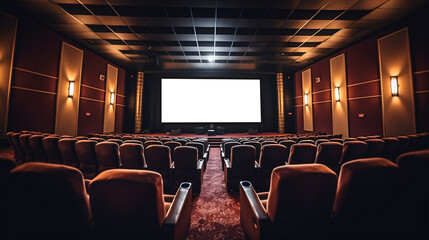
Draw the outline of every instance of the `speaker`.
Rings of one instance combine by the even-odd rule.
[[[199,135],[204,134],[204,130],[203,127],[195,127],[195,134]]]

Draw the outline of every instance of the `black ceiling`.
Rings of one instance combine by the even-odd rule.
[[[404,17],[428,1],[422,0],[305,0],[228,1],[190,0],[174,1],[168,0],[148,1],[126,0],[14,0],[18,5],[35,14],[56,30],[92,49],[96,52],[127,68],[146,70],[205,69],[261,70],[284,71],[293,71],[344,47]]]

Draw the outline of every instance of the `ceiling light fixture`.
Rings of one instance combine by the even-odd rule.
[[[209,56],[208,59],[209,62],[214,62],[215,60],[215,56]]]

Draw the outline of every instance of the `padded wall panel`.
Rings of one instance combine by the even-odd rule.
[[[304,130],[305,131],[313,131],[313,111],[312,90],[312,77],[311,68],[302,72],[302,95],[304,100],[303,109]],[[308,103],[306,106],[305,101],[305,94],[307,94],[308,98]]]
[[[310,65],[312,73],[312,89],[313,93],[325,90],[330,89],[330,76],[329,59],[327,58],[321,60],[315,64]],[[316,82],[316,78],[320,78],[320,82]],[[313,98],[313,102],[316,102],[315,98],[314,100]]]
[[[103,120],[104,102],[90,101],[91,100],[81,99],[79,111],[79,122],[78,135],[82,135],[86,136],[90,133],[102,133]],[[89,113],[89,116],[86,114]]]
[[[117,95],[116,98],[116,104],[125,105],[125,98],[122,96]]]
[[[115,116],[116,102],[116,92],[117,86],[118,72],[118,68],[115,67],[109,64],[108,63],[107,68],[106,85],[104,112],[104,117],[103,132],[114,132],[115,130],[115,122],[116,114]],[[114,94],[114,103],[110,105],[111,97],[111,92],[115,93]]]
[[[304,133],[303,116],[303,110],[302,106],[298,106],[300,107],[295,107],[296,126],[296,129],[297,133]]]
[[[332,122],[332,129],[334,135],[341,134],[346,139],[349,135],[348,107],[347,81],[346,74],[346,58],[345,54],[342,54],[330,59],[331,90]],[[335,96],[335,88],[339,87],[339,101],[336,101]]]
[[[414,103],[414,95],[410,54],[410,50],[408,36],[408,29],[406,28],[378,39],[379,53],[379,58],[381,81],[382,96],[383,118],[384,136],[392,136],[412,134],[416,133]],[[391,76],[398,76],[399,96],[392,96],[390,84]]]
[[[346,65],[347,67],[347,81],[349,85],[362,82],[379,79],[380,74],[379,70],[377,46],[376,37],[373,36],[363,40],[349,47],[345,50],[347,57]]]
[[[33,73],[28,72],[17,69],[14,69],[13,74],[14,75],[13,80],[13,85],[19,87],[37,90],[51,92],[55,93],[57,90],[57,81],[58,81],[56,77],[52,77],[40,75]]]
[[[124,96],[125,94],[126,96],[126,71],[120,68],[118,68],[118,72],[117,87],[117,93]]]
[[[56,116],[55,133],[61,135],[65,134],[67,135],[76,136],[78,129],[78,121],[80,90],[83,56],[83,51],[67,43],[63,42],[60,63],[60,71],[58,82]],[[74,81],[75,84],[73,97],[68,97],[69,81]]]
[[[105,91],[101,91],[97,89],[92,88],[85,86],[82,85],[81,88],[81,97],[88,98],[101,101],[104,101],[105,95]]]
[[[348,86],[348,97],[351,98],[365,97],[372,96],[380,95],[381,93],[380,85],[380,81],[376,81],[372,82],[369,82],[364,84]]]
[[[38,131],[50,133],[54,133],[55,115],[53,109],[55,109],[56,97],[54,94],[49,94],[16,89],[12,88],[11,93],[9,118],[8,127],[8,131],[18,131],[25,130]]]
[[[332,113],[332,107],[330,102],[324,102],[326,103],[313,104],[313,108],[314,114],[313,113],[314,121],[314,131],[316,132],[320,132],[328,134],[332,133],[332,116],[331,111]]]
[[[18,23],[16,18],[7,14],[0,12],[0,76],[0,139],[4,138],[7,131],[7,121],[9,109],[9,101],[11,82],[13,61],[14,57],[15,44],[17,25]]]
[[[419,74],[415,74],[414,77],[414,90],[415,92],[424,91],[429,91],[429,70],[428,68],[428,72],[426,72]],[[429,66],[427,67],[429,68]]]
[[[123,130],[123,123],[124,107],[119,105],[116,105],[115,120],[115,132],[122,132]]]
[[[100,80],[100,75],[104,75],[106,77],[107,72],[106,68],[108,68],[106,66],[109,62],[103,58],[90,51],[86,51],[84,56],[83,65],[82,80],[82,84],[86,85],[100,89],[105,89],[105,80]]]
[[[317,102],[326,101],[330,101],[331,97],[331,92],[329,91],[322,91],[324,92],[313,93],[313,103],[316,104]]]
[[[418,132],[429,132],[429,111],[427,110],[427,106],[429,102],[429,92],[425,92],[427,93],[416,94],[415,97],[415,102],[417,106],[426,106],[426,108],[420,108],[416,109],[416,114],[417,126]]]
[[[381,112],[381,104],[380,97],[374,97],[376,98],[371,98],[352,100],[349,101],[349,109],[348,107],[349,115],[349,136],[352,137],[364,136],[373,135],[382,135],[383,133],[382,129],[383,129],[382,121],[380,121],[382,113]],[[359,114],[364,114],[364,117],[359,117]]]

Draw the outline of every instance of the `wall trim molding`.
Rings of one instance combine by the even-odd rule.
[[[300,96],[296,96],[293,98],[302,98],[304,96],[301,95]]]
[[[120,97],[125,98],[125,95],[122,95],[117,93],[116,95]]]
[[[104,101],[96,99],[88,98],[84,97],[80,97],[80,99],[82,99],[95,102],[104,103]]]
[[[37,72],[29,70],[22,68],[17,67],[13,67],[13,69],[20,71],[31,73],[33,74],[42,76],[54,79],[58,79],[58,77],[53,76]]]
[[[13,89],[17,89],[27,91],[39,93],[54,95],[57,95],[57,93],[53,92],[46,91],[34,89],[21,87],[15,86],[10,87]]]
[[[116,105],[121,107],[125,107],[125,105],[123,104],[116,104]]]
[[[374,79],[376,80],[371,80],[363,82],[352,84],[347,85],[347,87],[351,87],[361,85],[367,84],[375,82],[380,82],[380,79]]]
[[[106,92],[105,91],[104,89],[100,89],[95,87],[84,84],[81,84],[81,86],[92,89],[97,90],[102,92]]]
[[[412,73],[415,75],[426,73],[429,73],[429,70],[422,70],[424,71],[419,71]]]
[[[349,101],[354,100],[366,99],[371,98],[378,98],[382,96],[380,95],[372,95],[370,96],[356,97],[352,98],[348,98]]]
[[[416,91],[415,94],[420,94],[429,93],[429,90],[423,90],[419,91]]]
[[[323,101],[313,102],[313,104],[317,104],[326,103],[331,103],[331,100],[327,100]]]
[[[313,95],[316,94],[326,92],[331,91],[331,89],[327,89],[318,91],[312,93]]]

